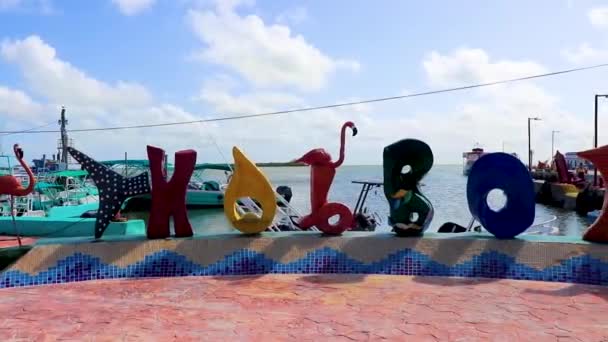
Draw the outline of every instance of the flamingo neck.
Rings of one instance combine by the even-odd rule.
[[[335,162],[331,165],[335,168],[339,167],[343,163],[345,156],[345,135],[347,126],[343,124],[341,131],[340,144],[339,159]]]
[[[20,164],[25,170],[28,175],[29,180],[28,185],[28,186],[24,191],[26,195],[32,192],[34,188],[35,184],[35,178],[29,166],[24,162],[22,158],[18,158],[18,160]]]

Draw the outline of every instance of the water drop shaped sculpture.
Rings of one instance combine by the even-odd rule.
[[[235,146],[232,151],[235,163],[234,171],[230,181],[225,192],[224,205],[224,213],[230,223],[238,230],[246,234],[256,234],[265,230],[272,224],[277,208],[275,193],[271,184],[264,174],[252,161],[247,158],[239,148]],[[253,212],[239,213],[238,206],[239,199],[248,197],[257,201],[257,205],[262,209],[262,214],[259,216]]]

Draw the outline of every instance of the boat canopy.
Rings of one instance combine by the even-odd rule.
[[[124,160],[125,159],[121,160],[114,160],[100,161],[100,163],[104,165],[109,167],[125,165],[126,166],[138,167],[143,168],[149,168],[149,160],[145,159],[139,160],[128,160],[130,159]],[[168,168],[173,168],[173,165],[170,163],[167,164]]]
[[[88,175],[88,172],[85,170],[65,170],[63,171],[58,171],[49,173],[49,176],[58,177],[83,177]]]
[[[149,162],[146,158],[146,160],[126,160],[122,159],[124,160],[116,160],[100,161],[100,163],[107,166],[122,165],[129,165],[136,166],[149,167]]]
[[[110,167],[123,166],[139,168],[149,168],[149,160],[108,160],[106,161],[101,161],[100,163],[106,166]],[[205,170],[209,170],[232,171],[231,167],[226,164],[204,163],[195,165],[195,170],[200,171]],[[170,163],[166,165],[168,170],[174,170],[174,165]]]
[[[59,185],[46,182],[37,182],[35,186],[35,190],[38,191],[39,191],[52,188],[63,188]]]

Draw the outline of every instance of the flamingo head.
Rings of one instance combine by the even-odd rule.
[[[14,144],[13,148],[16,158],[20,160],[23,159],[24,154],[22,149],[18,144]]]
[[[349,121],[345,123],[344,123],[343,127],[347,127],[351,128],[352,132],[352,136],[356,136],[358,132],[357,128],[353,122]]]

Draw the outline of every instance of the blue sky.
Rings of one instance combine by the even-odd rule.
[[[61,104],[66,106],[72,129],[178,121],[217,116],[252,113],[394,95],[497,80],[608,62],[608,8],[602,1],[437,1],[417,2],[395,1],[289,1],[102,0],[94,1],[0,0],[0,130],[24,129],[56,121]],[[537,159],[549,159],[552,130],[559,130],[557,148],[571,152],[592,147],[593,94],[608,92],[606,68],[540,80],[391,102],[278,117],[156,129],[72,134],[75,146],[99,159],[116,159],[126,151],[134,158],[145,157],[145,144],[164,147],[170,154],[177,149],[193,148],[199,151],[199,161],[222,161],[219,150],[229,158],[230,147],[237,144],[256,161],[293,160],[312,148],[323,147],[337,155],[339,129],[344,121],[353,120],[361,134],[347,141],[347,164],[381,164],[382,147],[401,138],[419,138],[430,144],[438,164],[461,163],[460,155],[477,141],[490,150],[508,149],[526,156],[526,117],[540,115],[544,120],[534,124],[533,143]],[[57,135],[11,135],[1,138],[4,150],[18,140],[30,157],[53,153]],[[600,134],[600,144],[608,144],[608,134]],[[608,122],[608,106],[602,105],[604,120]]]

